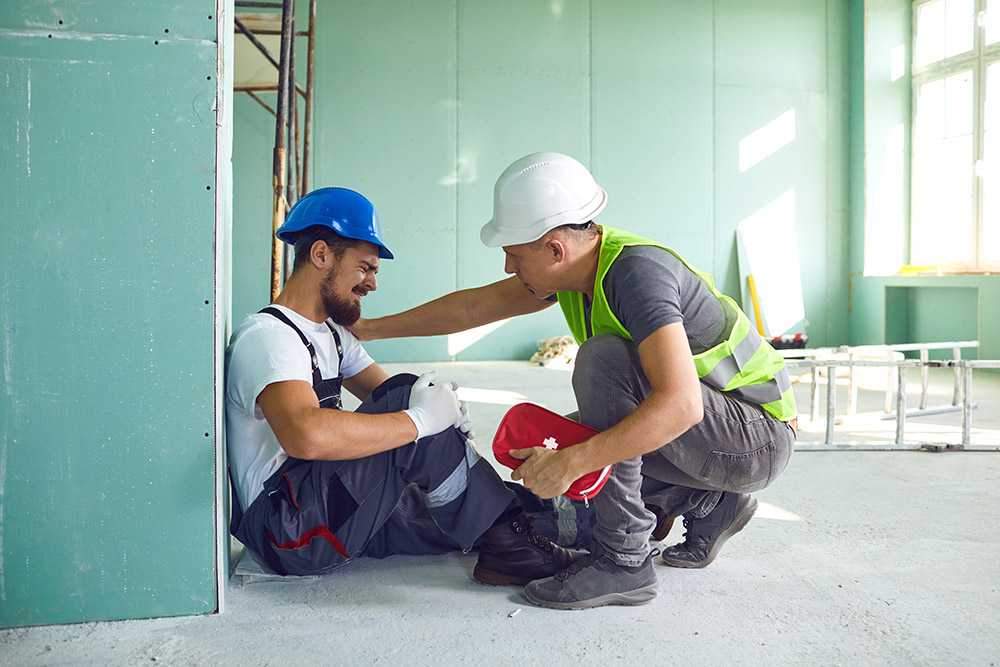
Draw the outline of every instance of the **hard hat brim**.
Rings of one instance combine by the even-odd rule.
[[[370,237],[346,234],[339,226],[325,225],[312,225],[301,230],[288,231],[280,230],[276,235],[277,238],[286,244],[294,246],[296,237],[298,233],[312,227],[317,227],[330,229],[343,238],[353,240],[365,242],[374,245],[378,248],[378,254],[381,259],[394,260],[394,255],[389,248]]]
[[[554,228],[564,225],[573,224],[581,224],[591,221],[605,210],[607,203],[607,192],[602,188],[598,187],[598,192],[588,204],[578,210],[564,212],[557,215],[537,221],[529,226],[517,229],[501,229],[496,219],[492,219],[481,228],[481,242],[488,247],[499,247],[517,245],[536,241]]]

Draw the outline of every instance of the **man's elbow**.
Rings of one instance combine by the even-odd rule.
[[[700,390],[699,392],[691,394],[685,402],[684,400],[683,415],[686,425],[686,430],[694,427],[702,422],[704,418],[704,407]]]
[[[321,441],[311,429],[301,428],[295,428],[279,437],[279,442],[282,448],[291,457],[304,460],[317,460],[322,458],[323,447]]]

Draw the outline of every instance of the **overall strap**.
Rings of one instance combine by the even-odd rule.
[[[329,321],[325,321],[328,327],[333,336],[338,357],[338,376],[342,375],[340,368],[343,362],[343,351],[341,338],[335,328],[331,325]]]
[[[297,334],[306,348],[310,356],[313,380],[313,387],[317,386],[322,380],[315,349],[312,343],[294,323],[283,313],[279,310],[270,306],[262,309],[259,313],[272,315],[293,329]],[[338,354],[340,351],[339,339],[337,340]]]

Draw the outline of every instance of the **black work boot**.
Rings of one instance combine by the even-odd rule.
[[[663,551],[662,562],[669,566],[683,568],[703,568],[710,564],[716,557],[726,541],[745,527],[757,509],[757,501],[748,494],[727,493],[723,494],[715,508],[704,518],[697,519],[685,517],[683,522],[686,529],[685,542],[667,548]]]
[[[534,531],[529,519],[523,512],[511,519],[496,524],[485,533],[479,547],[479,557],[473,573],[474,580],[489,585],[523,585],[533,580],[548,577],[568,567],[579,553],[556,545],[548,538]]]
[[[561,610],[590,608],[611,605],[640,605],[650,601],[657,596],[657,578],[652,565],[652,559],[657,552],[653,551],[640,566],[629,567],[618,564],[606,555],[589,555],[579,558],[565,570],[551,577],[531,582],[524,588],[524,597],[534,605]]]

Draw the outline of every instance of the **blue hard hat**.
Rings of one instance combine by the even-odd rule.
[[[342,187],[327,187],[314,190],[303,197],[290,210],[283,224],[276,233],[277,237],[285,243],[294,244],[296,235],[310,227],[318,226],[330,229],[341,237],[368,242],[379,247],[379,257],[385,259],[393,259],[394,255],[382,241],[376,212],[372,203],[360,193]]]

